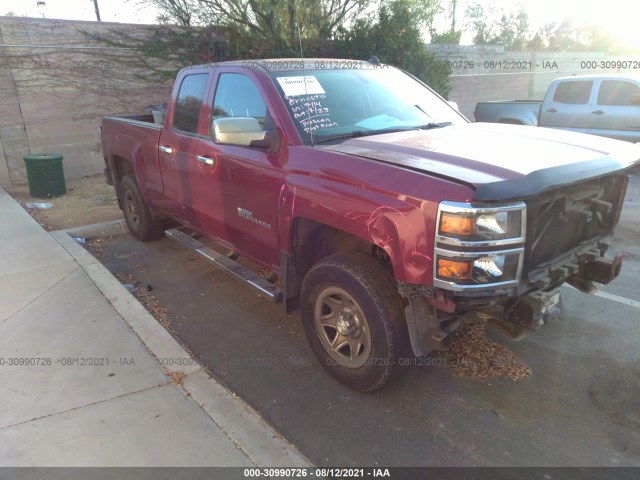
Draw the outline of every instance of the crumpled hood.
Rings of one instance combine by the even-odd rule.
[[[393,133],[350,139],[335,145],[320,145],[319,148],[393,164],[458,181],[470,185],[475,191],[475,198],[482,201],[503,200],[529,197],[551,188],[609,174],[627,168],[640,161],[640,145],[591,135],[537,127],[483,123],[470,123],[429,130]]]

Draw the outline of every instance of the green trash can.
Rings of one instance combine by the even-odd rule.
[[[39,153],[24,156],[30,193],[33,198],[44,198],[57,197],[66,193],[66,187],[62,163],[63,155],[56,153]]]

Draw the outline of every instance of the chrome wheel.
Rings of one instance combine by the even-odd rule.
[[[331,286],[323,289],[317,297],[314,306],[314,321],[316,330],[325,349],[334,360],[340,364],[350,368],[357,368],[367,363],[371,352],[371,332],[365,316],[360,306],[353,297],[345,290],[336,286]]]

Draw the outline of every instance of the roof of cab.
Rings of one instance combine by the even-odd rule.
[[[260,68],[265,70],[270,73],[277,72],[329,69],[337,70],[346,69],[375,69],[388,66],[368,60],[340,59],[332,58],[273,58],[269,59],[257,59],[237,60],[197,65],[185,68],[217,67],[230,66],[237,67]]]
[[[614,80],[621,80],[630,79],[640,81],[640,76],[636,73],[600,73],[598,74],[572,75],[559,77],[554,79],[554,81],[584,81],[601,79]]]

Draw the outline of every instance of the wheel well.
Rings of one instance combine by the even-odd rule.
[[[114,156],[113,161],[117,182],[121,183],[123,179],[126,175],[134,173],[134,169],[132,163],[128,160],[122,157]]]
[[[327,225],[309,219],[299,218],[294,221],[291,232],[289,253],[287,257],[286,274],[286,299],[288,312],[295,310],[298,304],[298,297],[303,279],[312,266],[320,260],[335,253],[344,252],[360,252],[375,256],[391,267],[391,262],[386,252],[379,247],[359,237]]]
[[[114,178],[114,187],[119,205],[122,210],[123,206],[120,190],[121,190],[120,186],[125,176],[129,174],[134,174],[134,170],[133,166],[130,161],[122,157],[114,156],[113,159],[113,168],[114,170],[112,174]]]

